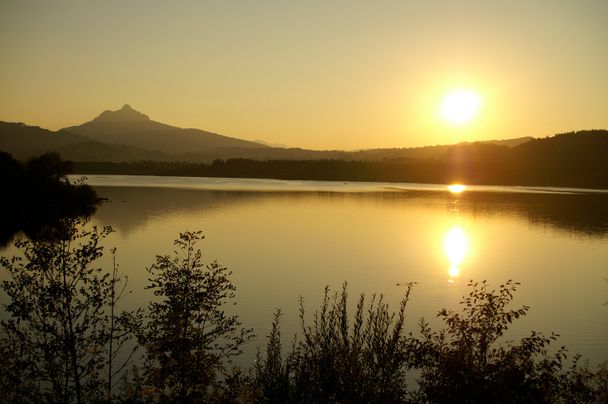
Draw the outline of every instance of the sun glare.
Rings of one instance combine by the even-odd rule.
[[[456,124],[464,124],[469,122],[477,116],[481,106],[481,97],[476,93],[469,90],[459,90],[448,93],[441,102],[440,111],[442,118],[451,123]]]
[[[448,187],[449,192],[456,194],[461,193],[466,189],[466,185],[458,184],[451,184],[453,185],[448,185],[447,189]]]

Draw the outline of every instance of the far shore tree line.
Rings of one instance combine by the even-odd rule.
[[[11,256],[0,256],[0,299],[3,309],[0,319],[0,402],[23,403],[205,403],[209,402],[266,403],[363,403],[375,402],[398,403],[449,402],[494,403],[570,403],[607,402],[608,398],[608,366],[591,369],[576,355],[568,359],[565,347],[553,349],[557,334],[545,335],[532,331],[529,336],[510,343],[501,338],[512,322],[527,314],[529,307],[511,307],[518,284],[510,280],[494,288],[484,282],[470,282],[470,293],[461,300],[459,310],[443,309],[437,314],[445,326],[435,331],[421,318],[418,334],[405,333],[406,310],[416,285],[408,284],[397,311],[391,310],[381,295],[360,296],[352,312],[346,283],[337,293],[326,288],[320,307],[309,316],[300,297],[300,332],[285,345],[280,326],[281,310],[275,311],[265,347],[248,370],[233,365],[253,336],[251,331],[225,309],[234,302],[236,289],[229,270],[216,261],[205,260],[198,245],[204,239],[200,232],[181,232],[174,243],[175,253],[157,256],[147,269],[149,280],[147,286],[155,297],[144,307],[129,311],[121,310],[121,297],[130,289],[115,260],[109,268],[100,267],[99,260],[105,252],[104,239],[113,229],[91,226],[79,211],[47,226],[47,231],[15,239]],[[56,174],[55,165],[45,166],[49,176]],[[51,187],[75,187],[62,180]]]
[[[396,158],[380,160],[346,160],[342,159],[314,160],[262,160],[239,158],[216,160],[210,163],[141,161],[137,162],[76,162],[75,172],[85,174],[117,174],[249,178],[264,178],[298,180],[367,181],[430,183],[463,183],[473,185],[509,185],[579,187],[586,188],[608,188],[608,136],[606,131],[583,131],[555,136],[547,139],[538,139],[510,148],[506,146],[484,143],[461,144],[449,147],[441,158]]]

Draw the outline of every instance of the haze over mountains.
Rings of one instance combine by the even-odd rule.
[[[121,109],[114,111],[105,111],[91,121],[54,132],[49,130],[20,123],[0,122],[0,149],[11,153],[14,157],[22,160],[49,151],[59,152],[64,158],[76,161],[98,161],[125,162],[146,160],[163,161],[209,162],[215,159],[246,158],[262,160],[271,159],[335,159],[364,160],[368,161],[399,158],[435,158],[445,154],[448,149],[447,145],[412,148],[376,149],[356,151],[329,151],[309,150],[296,148],[272,147],[262,143],[244,140],[196,129],[184,129],[157,122],[128,105],[124,105]],[[490,142],[511,147],[530,141],[532,136],[514,139]]]

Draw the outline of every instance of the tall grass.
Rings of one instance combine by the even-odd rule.
[[[254,394],[256,401],[271,402],[400,402],[406,398],[406,373],[409,361],[408,342],[404,333],[405,311],[413,285],[408,285],[397,313],[391,313],[382,296],[374,295],[368,300],[364,295],[360,296],[351,320],[348,310],[348,286],[344,284],[340,293],[331,294],[330,289],[326,287],[320,309],[313,314],[312,324],[307,324],[303,299],[300,297],[300,337],[293,342],[291,349],[283,360],[282,353],[283,348],[279,326],[282,312],[276,311],[268,339],[265,357],[259,356],[254,371]]]

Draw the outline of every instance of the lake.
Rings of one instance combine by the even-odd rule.
[[[118,261],[122,272],[128,275],[131,294],[123,301],[127,307],[145,305],[150,296],[143,288],[147,280],[146,267],[153,263],[155,255],[172,253],[172,241],[185,230],[202,230],[206,238],[200,246],[207,260],[215,259],[233,271],[232,280],[237,288],[237,312],[244,326],[253,328],[258,338],[248,346],[242,362],[252,361],[257,347],[263,345],[276,307],[284,312],[281,331],[287,345],[298,328],[298,296],[303,296],[308,314],[318,307],[325,285],[336,291],[347,281],[353,306],[358,294],[381,294],[395,311],[408,282],[417,282],[407,312],[408,329],[416,333],[418,320],[423,316],[435,327],[440,325],[435,315],[442,308],[456,308],[461,297],[468,293],[468,280],[486,280],[494,287],[510,279],[521,283],[513,306],[529,305],[529,315],[513,323],[508,339],[526,336],[532,330],[562,335],[555,345],[566,345],[572,354],[580,353],[594,365],[608,358],[608,192],[570,189],[502,187],[472,187],[448,190],[444,185],[333,182],[92,175],[87,180],[107,202],[100,206],[92,222],[111,226],[116,230],[104,245],[118,247]]]

